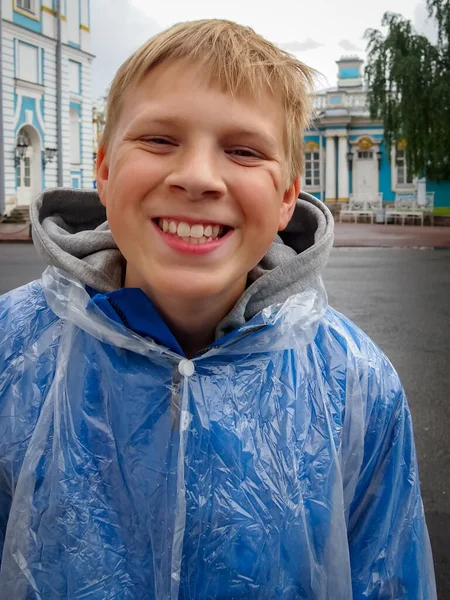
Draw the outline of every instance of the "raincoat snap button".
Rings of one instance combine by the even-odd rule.
[[[184,360],[181,360],[178,366],[179,373],[183,376],[189,377],[193,375],[195,370],[195,366],[193,362],[187,359],[182,359]]]

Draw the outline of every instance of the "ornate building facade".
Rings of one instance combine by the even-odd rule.
[[[420,195],[431,191],[435,191],[435,214],[450,215],[450,182],[434,183],[412,177],[407,168],[404,142],[400,141],[390,149],[385,147],[383,131],[383,123],[374,121],[370,117],[367,100],[367,90],[364,85],[363,74],[363,61],[356,57],[345,57],[337,61],[338,69],[338,79],[336,87],[317,92],[315,98],[316,117],[311,127],[305,134],[305,171],[302,183],[302,189],[329,203],[347,203],[351,194],[382,194],[383,202],[394,202],[396,194],[416,192]]]
[[[90,24],[90,0],[61,0],[61,22],[59,27],[54,0],[0,0],[2,4],[2,43],[1,54],[2,66],[4,157],[5,189],[4,206],[0,206],[0,214],[9,214],[15,206],[25,206],[41,189],[61,184],[67,187],[92,187],[93,175],[92,146],[92,101],[91,78],[92,64]],[[61,51],[60,87],[57,85],[58,47]],[[58,150],[58,127],[61,134],[62,148]],[[61,108],[58,112],[58,101]]]

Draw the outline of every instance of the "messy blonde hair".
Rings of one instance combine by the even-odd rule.
[[[213,19],[195,21],[177,24],[153,37],[128,58],[118,71],[110,88],[107,104],[107,117],[101,144],[107,152],[114,130],[119,119],[126,91],[133,85],[138,84],[151,69],[166,61],[179,59],[189,60],[203,68],[226,91],[234,95],[249,92],[255,94],[267,90],[282,97],[285,113],[285,148],[287,159],[287,177],[289,186],[303,170],[303,133],[311,117],[314,71],[249,28],[230,21]]]

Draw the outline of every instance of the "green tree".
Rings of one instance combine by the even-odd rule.
[[[433,43],[425,36],[417,34],[409,20],[398,14],[384,13],[381,26],[387,28],[385,33],[371,28],[366,33],[368,59],[366,69],[366,77],[369,88],[369,105],[372,118],[381,119],[384,123],[386,148],[390,148],[393,142],[406,141],[406,158],[410,171],[415,175],[423,175],[432,180],[450,180],[450,0],[427,0],[428,15],[437,25],[437,42]]]

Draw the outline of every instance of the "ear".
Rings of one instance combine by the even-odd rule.
[[[284,193],[282,203],[280,209],[280,216],[278,232],[284,230],[287,226],[294,212],[297,200],[300,190],[300,178],[296,177],[289,188],[288,187]]]
[[[97,171],[97,189],[101,203],[106,207],[107,196],[109,179],[109,166],[106,154],[105,148],[101,146],[98,150],[96,163]]]

